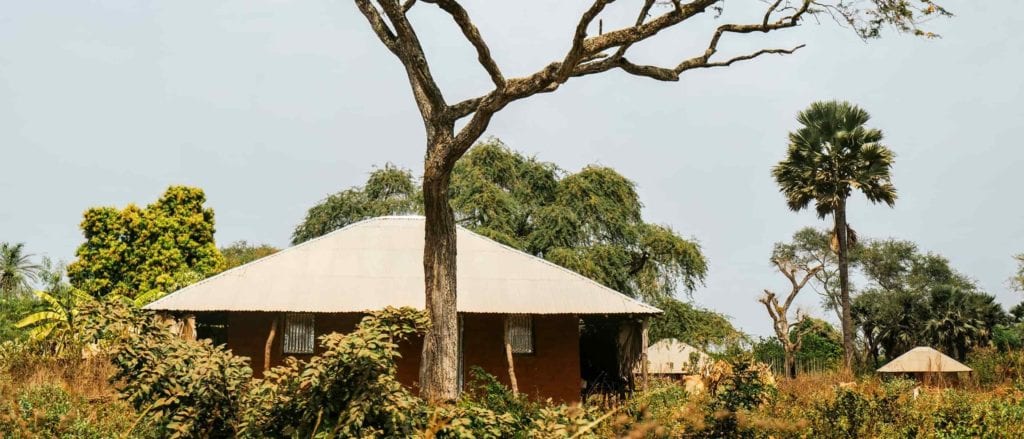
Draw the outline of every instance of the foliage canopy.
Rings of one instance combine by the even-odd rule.
[[[543,258],[578,272],[626,294],[649,300],[670,297],[679,289],[689,292],[702,282],[707,270],[707,263],[697,243],[681,237],[669,227],[644,222],[641,213],[642,206],[633,182],[608,167],[589,166],[576,173],[568,173],[553,164],[522,155],[496,140],[476,144],[455,166],[452,176],[450,197],[457,223],[475,232],[517,249]],[[334,194],[310,209],[304,221],[296,227],[292,242],[302,242],[360,220],[380,215],[420,213],[422,196],[412,172],[389,165],[373,172],[365,185]]]
[[[131,298],[143,295],[154,298],[201,279],[215,272],[222,264],[222,257],[214,242],[214,211],[204,206],[206,196],[201,189],[182,186],[172,186],[155,202],[143,208],[131,204],[123,209],[108,207],[91,208],[86,211],[81,226],[85,239],[76,252],[77,259],[67,267],[71,284],[96,298],[114,294]]]

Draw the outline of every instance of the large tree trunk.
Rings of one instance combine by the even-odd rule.
[[[846,215],[846,202],[842,199],[834,215],[836,232],[838,240],[838,260],[840,280],[840,290],[842,314],[842,319],[841,323],[843,336],[844,366],[847,371],[852,370],[853,360],[854,339],[849,288],[848,265],[848,233]]]
[[[458,328],[456,286],[456,232],[454,216],[448,201],[450,174],[441,161],[427,153],[423,182],[424,209],[426,218],[425,226],[424,265],[426,301],[426,309],[432,325],[425,335],[420,372],[421,396],[432,402],[454,401],[458,396]]]
[[[795,357],[795,353],[792,348],[787,347],[784,351],[784,362],[785,372],[788,377],[792,379],[797,377],[796,361]]]

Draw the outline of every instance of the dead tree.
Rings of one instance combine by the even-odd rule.
[[[757,300],[766,307],[773,324],[773,329],[784,350],[784,359],[786,374],[791,378],[796,378],[795,354],[800,350],[803,338],[801,334],[791,334],[791,326],[789,320],[789,311],[795,299],[804,286],[825,266],[818,265],[811,267],[796,263],[787,259],[773,258],[772,262],[776,267],[791,283],[791,290],[780,305],[778,295],[768,289],[764,289],[764,295]],[[801,316],[797,316],[797,324],[801,320]]]
[[[579,19],[572,34],[570,47],[564,56],[525,76],[509,78],[505,76],[483,36],[458,0],[354,0],[380,41],[403,65],[425,128],[426,151],[422,182],[426,220],[424,256],[426,308],[433,325],[425,336],[420,373],[421,394],[430,401],[454,400],[458,395],[455,220],[447,198],[451,172],[456,162],[485,131],[493,116],[509,104],[538,94],[553,92],[570,79],[617,70],[633,75],[663,81],[678,81],[681,74],[693,70],[727,66],[769,54],[790,54],[803,46],[761,49],[733,57],[717,59],[719,45],[730,36],[741,34],[766,34],[797,26],[806,16],[819,12],[828,13],[866,38],[875,36],[882,25],[891,24],[900,30],[920,32],[917,25],[920,15],[948,14],[928,0],[766,0],[753,22],[721,24],[710,30],[706,48],[674,65],[660,66],[637,62],[626,56],[633,45],[653,38],[662,31],[676,26],[708,12],[720,12],[726,0],[650,0],[636,1],[636,19],[618,28],[609,29],[605,25],[595,36],[589,32],[605,19],[600,15],[613,0],[592,0]],[[408,12],[423,4],[429,4],[445,12],[475,51],[480,65],[490,78],[491,90],[478,96],[456,102],[447,102],[433,74]],[[864,2],[865,8],[852,7],[859,1]]]

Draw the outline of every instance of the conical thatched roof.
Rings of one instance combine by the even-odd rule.
[[[878,369],[878,372],[888,373],[951,372],[969,372],[973,369],[930,347],[917,347],[900,356]]]

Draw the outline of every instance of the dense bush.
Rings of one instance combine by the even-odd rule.
[[[977,349],[970,359],[986,389],[954,390],[918,389],[916,381],[863,379],[852,387],[836,385],[852,378],[841,374],[809,374],[776,383],[765,365],[743,356],[717,362],[707,371],[707,391],[691,395],[677,382],[652,380],[647,387],[626,399],[571,406],[558,405],[517,395],[481,370],[471,370],[464,397],[452,404],[428,405],[395,379],[399,342],[424,330],[428,324],[421,313],[410,309],[389,309],[365,318],[354,332],[321,337],[326,352],[307,361],[293,361],[269,371],[263,379],[254,379],[244,360],[208,343],[182,340],[174,336],[166,322],[117,301],[101,301],[81,309],[86,329],[75,336],[76,355],[54,357],[26,342],[0,343],[0,437],[288,437],[564,438],[643,437],[687,438],[1018,437],[1024,436],[1024,391],[1015,373],[1024,353]]]

